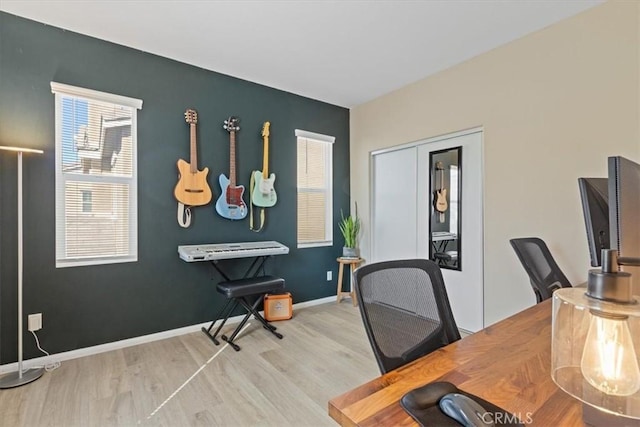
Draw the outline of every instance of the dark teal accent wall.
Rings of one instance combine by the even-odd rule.
[[[335,282],[326,282],[326,270],[336,271],[336,257],[341,254],[342,240],[334,223],[334,247],[296,249],[296,142],[294,128],[335,136],[334,153],[334,218],[339,218],[341,209],[349,211],[349,110],[82,35],[48,26],[0,12],[0,145],[16,145],[45,150],[44,155],[25,156],[24,169],[24,359],[41,356],[26,328],[27,313],[42,312],[44,328],[38,333],[42,346],[52,354],[182,327],[209,321],[225,301],[214,289],[220,278],[209,263],[185,263],[178,258],[177,245],[275,239],[290,247],[290,255],[274,257],[267,264],[268,272],[283,277],[296,303],[335,295]],[[54,97],[49,86],[51,81],[142,99],[144,107],[138,113],[138,161],[139,261],[134,263],[55,269],[55,172]],[[230,114],[241,118],[241,129],[237,135],[237,182],[248,188],[251,170],[262,170],[262,123],[270,120],[270,171],[276,173],[277,205],[267,210],[267,222],[263,233],[250,232],[248,219],[232,222],[214,214],[214,203],[194,209],[193,225],[185,230],[178,225],[173,190],[177,180],[176,160],[180,158],[189,159],[189,129],[183,114],[188,107],[198,110],[198,167],[210,167],[209,183],[216,199],[220,194],[217,175],[229,173],[229,135],[221,126]],[[17,272],[16,155],[0,153],[0,364],[17,361]],[[234,260],[225,265],[233,275],[245,270],[248,260]]]

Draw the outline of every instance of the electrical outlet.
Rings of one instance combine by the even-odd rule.
[[[330,271],[327,271],[326,275],[326,279],[327,281],[331,281],[332,279],[332,271],[328,270]]]
[[[35,313],[37,314],[32,314],[28,315],[28,330],[31,331],[37,331],[41,329],[42,329],[42,313]]]

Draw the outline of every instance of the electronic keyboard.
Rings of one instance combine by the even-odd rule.
[[[457,239],[457,235],[454,233],[443,231],[436,231],[432,232],[432,241],[453,240]]]
[[[187,262],[210,261],[225,259],[279,255],[288,254],[289,250],[287,246],[275,241],[264,241],[260,242],[224,243],[214,244],[190,245],[184,245],[178,246],[178,252],[181,259]]]

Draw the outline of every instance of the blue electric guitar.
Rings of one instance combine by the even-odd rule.
[[[258,171],[253,171],[254,183],[254,187],[252,188],[251,201],[255,206],[264,207],[270,207],[274,206],[277,200],[277,196],[274,188],[275,174],[269,175],[268,169],[269,147],[269,128],[270,124],[268,121],[264,123],[262,132],[263,140],[263,168],[262,172]]]
[[[225,218],[233,220],[240,220],[245,218],[247,214],[247,206],[243,200],[244,186],[236,186],[235,155],[235,134],[240,129],[238,125],[239,119],[233,116],[224,121],[224,128],[230,133],[230,174],[228,179],[223,173],[219,177],[219,181],[221,189],[221,194],[216,203],[216,210],[218,214]]]

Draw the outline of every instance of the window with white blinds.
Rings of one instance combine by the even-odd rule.
[[[297,244],[298,248],[320,246],[328,246],[333,244],[332,185],[333,172],[332,167],[332,149],[335,138],[333,137],[300,130],[296,130],[297,144]]]
[[[55,95],[56,175],[56,267],[65,267],[137,261],[137,110],[142,107],[142,101],[135,99],[52,82],[50,87]]]

